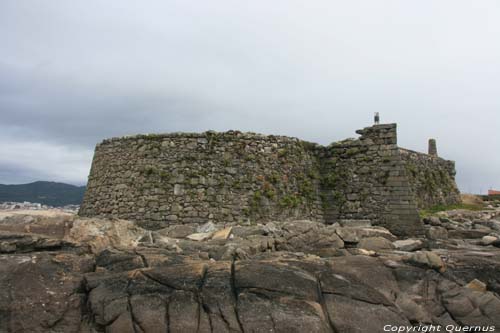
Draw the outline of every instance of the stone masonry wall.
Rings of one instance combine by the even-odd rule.
[[[315,146],[291,137],[269,136],[232,131],[224,133],[207,132],[200,134],[187,134],[143,135],[105,140],[96,147],[86,192],[79,214],[85,216],[116,217],[138,221],[142,226],[153,229],[163,228],[170,224],[240,221],[280,220],[299,219],[322,220],[322,210],[319,193],[319,178],[317,160],[312,153]]]
[[[406,168],[412,193],[415,195],[417,206],[422,209],[438,205],[449,205],[461,202],[460,193],[455,182],[455,162],[446,160],[433,155],[424,154],[409,150],[400,148],[400,152]]]
[[[358,139],[341,141],[325,148],[322,158],[322,188],[325,219],[326,223],[333,223],[340,220],[347,220],[370,219],[372,223],[386,227],[394,233],[400,235],[413,235],[422,232],[422,227],[418,214],[414,196],[411,192],[405,168],[397,146],[396,124],[389,124],[370,127],[357,131],[362,136]]]
[[[86,192],[79,214],[83,216],[115,217],[133,220],[150,229],[162,228],[172,224],[216,222],[252,222],[306,219],[331,223],[339,222],[346,223],[350,220],[369,219],[374,224],[384,226],[397,235],[414,235],[423,231],[417,209],[438,202],[453,203],[459,195],[454,180],[454,166],[452,162],[402,149],[397,146],[396,123],[368,127],[358,131],[359,138],[334,143],[326,147],[283,136],[270,136],[232,131],[223,133],[207,132],[199,134],[185,134],[143,135],[105,140],[96,147]]]

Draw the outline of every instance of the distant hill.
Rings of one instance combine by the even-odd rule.
[[[62,206],[72,204],[81,204],[85,190],[85,186],[78,186],[62,183],[43,181],[39,181],[28,184],[8,185],[0,184],[0,202],[12,201],[17,202],[24,202],[24,201],[40,203],[52,206]]]

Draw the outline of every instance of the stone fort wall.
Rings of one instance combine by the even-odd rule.
[[[118,217],[137,221],[144,227],[154,229],[162,228],[169,224],[218,222],[302,219],[322,220],[322,208],[320,197],[317,159],[312,152],[314,146],[294,138],[278,136],[269,136],[231,131],[224,133],[207,132],[200,134],[185,134],[145,135],[105,140],[96,147],[85,196],[80,212],[84,216]]]
[[[403,150],[397,146],[396,124],[374,125],[358,131],[360,138],[334,143],[326,147],[284,136],[270,136],[232,131],[223,133],[209,132],[198,134],[179,133],[158,135],[142,135],[105,140],[96,146],[86,192],[79,214],[85,216],[117,217],[136,221],[145,228],[158,229],[171,224],[218,222],[253,222],[306,219],[331,223],[370,218],[374,224],[385,226],[397,234],[418,234],[422,229],[416,208],[443,202],[449,203],[458,199],[447,192],[451,188],[455,188],[453,163],[434,157],[427,159],[427,155]],[[429,175],[441,175],[432,188],[424,186]],[[423,201],[416,196],[428,190]]]
[[[412,193],[405,168],[397,144],[397,131],[396,124],[388,124],[369,127],[356,132],[361,135],[359,139],[353,140],[347,140],[332,144],[325,148],[322,160],[324,179],[322,183],[325,196],[324,207],[325,219],[327,223],[339,220],[350,220],[369,219],[375,224],[386,227],[396,234],[419,234],[422,230],[414,196]]]
[[[450,205],[460,202],[460,194],[455,181],[455,162],[440,158],[433,154],[424,154],[402,148],[398,148],[407,172],[411,189],[414,194],[418,208],[427,208],[438,205]]]

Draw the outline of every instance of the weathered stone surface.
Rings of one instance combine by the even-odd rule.
[[[431,216],[423,219],[424,223],[429,224],[433,226],[441,226],[441,222],[439,218],[440,217],[435,216]]]
[[[331,264],[331,269],[334,273],[347,278],[352,281],[359,281],[383,295],[387,300],[394,301],[396,295],[399,291],[399,287],[390,269],[385,266],[382,261],[374,257],[358,255],[354,255],[352,256],[340,257],[332,258],[329,260]]]
[[[420,297],[413,295],[409,295],[403,292],[398,295],[396,302],[397,307],[402,311],[404,315],[410,322],[414,322],[425,323],[429,324],[433,322],[431,315],[425,308],[423,304],[419,304],[421,300]]]
[[[394,247],[393,243],[385,238],[381,237],[369,237],[361,239],[357,245],[360,248],[375,251],[376,251],[395,248]]]
[[[350,254],[355,255],[373,256],[377,256],[377,252],[372,250],[368,250],[363,248],[350,248],[347,250]]]
[[[445,228],[438,226],[431,226],[427,231],[427,236],[428,238],[433,240],[446,239],[448,238],[448,232]]]
[[[487,287],[483,282],[477,279],[474,279],[465,286],[467,288],[474,290],[474,291],[485,292]]]
[[[445,271],[445,265],[441,258],[436,254],[432,252],[428,251],[418,251],[413,253],[406,257],[407,262],[420,266],[427,267],[441,271]]]
[[[213,234],[212,239],[217,240],[224,240],[228,239],[231,233],[232,229],[232,227],[228,227],[221,230],[217,231]]]
[[[71,229],[75,218],[74,214],[65,213],[59,211],[55,212],[49,211],[44,211],[43,214],[37,215],[18,214],[16,211],[4,211],[5,217],[0,219],[0,231],[5,231],[15,233],[34,233],[39,235],[43,235],[48,237],[61,239]]]
[[[461,202],[460,193],[454,180],[455,174],[455,162],[449,161],[431,155],[423,154],[404,149],[400,149],[402,159],[405,165],[411,190],[415,197],[418,208],[426,208],[438,205],[449,205]]]
[[[213,234],[212,232],[208,232],[206,233],[195,233],[187,236],[186,238],[191,240],[198,241],[202,241],[207,240],[211,238]]]
[[[216,231],[217,229],[214,223],[212,222],[208,222],[204,224],[199,226],[196,230],[197,233],[212,233]]]
[[[483,238],[481,240],[481,244],[487,246],[492,244],[499,239],[498,237],[490,236],[483,236]]]
[[[337,227],[309,221],[275,222],[265,228],[261,225],[233,226],[233,238],[196,241],[183,238],[169,238],[167,232],[144,233],[143,229],[124,223],[116,230],[110,229],[108,223],[96,224],[94,219],[75,219],[79,233],[66,232],[75,236],[95,227],[91,236],[85,235],[63,246],[58,232],[51,235],[0,231],[1,237],[25,252],[0,253],[0,332],[285,332],[383,332],[386,324],[409,326],[417,323],[439,325],[499,325],[500,301],[498,294],[500,287],[500,249],[490,246],[480,246],[478,240],[465,239],[423,240],[433,250],[410,253],[389,249],[377,252],[376,256],[358,255],[355,248],[343,249],[344,244],[335,231]],[[358,245],[370,241],[370,237],[360,237]],[[37,249],[33,244],[57,244]],[[391,242],[386,238],[375,236],[380,242]],[[215,225],[216,230],[223,230],[223,225]],[[447,228],[451,221],[441,221]]]
[[[84,319],[82,309],[86,295],[81,288],[81,282],[84,274],[93,270],[93,257],[86,255],[78,255],[67,252],[32,252],[27,254],[0,255],[0,332],[44,332],[48,331],[61,332],[78,332],[84,325]]]
[[[456,321],[462,325],[477,326],[481,326],[485,327],[489,326],[500,327],[500,318],[498,315],[500,312],[500,300],[497,296],[490,292],[483,292],[477,291],[467,288],[456,288],[442,294],[443,304],[446,309]]]
[[[344,227],[371,227],[372,225],[371,221],[369,220],[364,219],[358,220],[353,220],[341,219],[340,221],[339,219],[339,224]]]
[[[473,221],[473,222],[475,226],[479,225],[482,226],[487,227],[495,231],[500,232],[500,221],[499,221],[491,219],[489,220],[477,220]]]
[[[402,149],[397,146],[396,123],[368,127],[358,131],[359,139],[337,142],[326,147],[283,136],[266,136],[253,133],[230,132],[178,133],[154,135],[140,135],[105,140],[97,145],[85,196],[80,212],[81,216],[119,218],[135,221],[145,229],[156,230],[175,224],[191,224],[281,221],[303,219],[333,223],[341,221],[359,226],[368,224],[363,221],[386,227],[397,235],[416,235],[424,232],[416,209],[437,204],[455,203],[459,201],[454,178],[454,163],[439,158]],[[198,234],[216,230],[197,230]]]
[[[314,146],[293,138],[230,131],[225,133],[207,132],[198,134],[180,133],[148,135],[106,140],[97,146],[85,197],[79,214],[86,216],[118,217],[136,221],[144,228],[158,230],[174,224],[191,224],[222,223],[254,221],[284,220],[302,218],[319,221],[323,218],[322,213],[317,162],[318,158]],[[105,173],[107,186],[100,186]],[[216,230],[197,230],[197,233],[212,232]]]
[[[139,242],[144,236],[148,234],[148,231],[141,228],[131,221],[121,220],[112,220],[88,218],[79,218],[74,221],[72,227],[64,238],[69,241],[76,241],[88,244],[95,254],[107,248],[112,247],[124,248],[137,246]]]
[[[173,225],[173,226],[163,229],[157,231],[158,234],[166,236],[173,238],[184,238],[191,234],[195,233],[196,231],[196,227],[191,225]]]
[[[60,239],[47,237],[43,235],[30,234],[26,233],[16,233],[0,231],[0,253],[25,253],[35,251],[55,250],[62,249],[78,248],[78,244]]]
[[[416,213],[417,204],[410,182],[403,155],[404,151],[397,147],[396,124],[387,124],[365,128],[356,132],[362,136],[357,140],[346,140],[330,145],[324,152],[322,172],[325,180],[322,187],[325,207],[324,215],[326,223],[332,223],[342,220],[371,220],[372,224],[386,227],[393,233],[397,235],[417,235],[423,232],[419,217]]]
[[[245,289],[260,289],[272,293],[274,292],[286,295],[294,295],[304,299],[315,301],[319,301],[317,292],[318,282],[314,276],[296,267],[291,267],[287,264],[273,263],[262,265],[258,262],[246,262],[244,261],[235,265],[235,286],[238,290]],[[261,275],[269,277],[265,279],[260,279]]]
[[[481,238],[488,235],[491,231],[489,230],[466,229],[455,229],[457,230],[452,230],[448,233],[450,238],[474,239]]]
[[[336,228],[336,232],[345,242],[352,243],[358,243],[362,238],[371,237],[382,237],[392,241],[396,240],[396,236],[390,233],[387,229],[379,227],[375,228],[357,227],[342,227],[340,228]]]
[[[404,240],[398,240],[393,242],[395,249],[402,251],[407,251],[409,252],[418,250],[422,249],[423,245],[423,241],[416,239],[408,239]]]
[[[493,247],[479,247],[465,248],[467,247],[461,249],[439,250],[444,256],[452,259],[447,261],[447,274],[451,274],[462,285],[467,285],[471,280],[477,279],[483,282],[487,285],[487,289],[500,294],[500,276],[498,273],[500,270],[500,254],[499,250]]]
[[[399,311],[396,307],[387,307],[380,304],[373,304],[338,295],[327,294],[325,297],[325,302],[329,311],[328,313],[335,328],[340,332],[351,332],[355,333],[374,332],[384,332],[383,326],[388,324],[396,326],[407,326],[411,324]]]

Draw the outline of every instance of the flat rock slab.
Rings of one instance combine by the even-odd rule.
[[[398,240],[392,243],[394,244],[395,249],[402,251],[406,251],[410,252],[422,249],[423,245],[423,241],[416,239],[408,239],[404,240]]]
[[[369,237],[382,237],[387,239],[393,241],[397,239],[390,231],[384,228],[379,227],[375,228],[375,227],[371,228],[363,227],[336,227],[336,232],[344,242],[354,243],[358,243],[362,238]]]
[[[443,272],[445,269],[445,265],[443,261],[440,256],[435,253],[428,251],[418,251],[407,256],[406,261],[410,263],[419,266],[428,267]]]
[[[212,232],[207,232],[209,233],[195,233],[187,236],[186,238],[195,241],[203,241],[207,240],[211,238],[213,234]]]
[[[212,239],[217,240],[224,240],[228,239],[231,233],[232,229],[232,227],[228,227],[221,230],[217,231],[213,234]]]
[[[357,245],[358,248],[360,248],[373,251],[377,251],[385,249],[390,249],[394,248],[394,247],[393,243],[389,240],[385,238],[381,237],[365,237],[367,238],[362,238]]]

